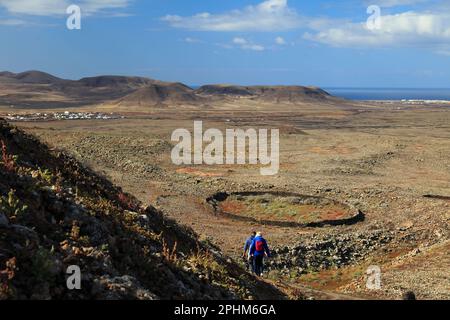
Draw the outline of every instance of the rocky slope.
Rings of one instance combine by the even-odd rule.
[[[313,236],[309,239],[304,239],[300,242],[289,247],[279,248],[273,251],[274,258],[270,263],[270,268],[277,270],[295,271],[299,274],[303,274],[309,272],[315,272],[326,269],[333,268],[338,268],[355,264],[368,257],[372,253],[385,247],[395,238],[395,232],[380,229],[382,230],[369,231],[322,236]]]
[[[284,298],[282,294],[272,286],[257,281],[207,243],[201,242],[191,230],[179,226],[152,207],[144,207],[133,197],[62,152],[50,149],[33,137],[0,120],[1,159],[0,164],[0,299],[225,299],[248,298]],[[66,269],[72,265],[80,266],[82,274],[82,290],[68,291],[66,284]]]

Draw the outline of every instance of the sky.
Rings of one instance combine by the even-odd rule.
[[[41,70],[64,78],[73,79],[97,75],[134,75],[169,81],[177,81],[192,85],[199,85],[216,83],[284,85],[311,85],[323,87],[406,88],[450,88],[450,1],[444,0],[238,0],[0,0],[0,70],[19,72],[27,70]],[[81,29],[69,30],[66,23],[70,15],[66,11],[71,4],[79,6],[81,13]]]

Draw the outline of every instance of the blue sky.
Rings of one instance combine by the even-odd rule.
[[[179,81],[192,85],[211,83],[314,85],[324,87],[449,87],[450,59],[450,6],[448,1],[430,0],[318,0],[312,1],[298,0],[104,0],[0,0],[0,36],[2,43],[0,54],[0,69],[17,72],[35,69],[72,79],[102,74],[137,75],[170,81]],[[81,7],[81,30],[68,30],[66,9],[72,3]],[[370,5],[377,5],[380,11],[379,25],[371,28],[366,21],[376,12],[367,10]]]

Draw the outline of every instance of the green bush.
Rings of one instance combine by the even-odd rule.
[[[15,191],[11,189],[7,196],[2,196],[0,199],[0,211],[6,214],[11,220],[15,220],[19,218],[26,213],[26,212],[28,208],[26,205],[21,205],[20,201],[15,195]]]

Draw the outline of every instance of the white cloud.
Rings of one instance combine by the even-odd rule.
[[[253,43],[244,38],[240,37],[235,37],[232,41],[233,44],[244,50],[260,51],[264,51],[265,49],[265,47],[261,45]]]
[[[67,7],[70,5],[68,1],[62,0],[0,0],[0,6],[4,7],[11,13],[17,14],[38,15],[49,15],[64,14]]]
[[[266,0],[258,5],[252,6],[248,6],[243,9],[235,10],[223,14],[200,13],[193,16],[185,17],[174,15],[167,15],[161,19],[167,22],[173,27],[199,31],[274,31],[295,29],[301,25],[301,18],[296,12],[288,6],[288,0]]]
[[[275,43],[279,45],[285,45],[286,43],[286,41],[281,37],[279,36],[275,38]]]
[[[49,16],[62,15],[66,13],[66,8],[74,2],[67,0],[0,0],[0,6],[5,8],[9,13],[16,14],[44,16]],[[124,8],[130,4],[130,0],[82,0],[77,2],[77,3],[85,14],[94,14],[106,10]]]
[[[437,49],[447,46],[450,41],[450,14],[446,13],[417,13],[411,11],[393,15],[381,15],[381,28],[378,30],[368,30],[366,22],[356,23],[347,23],[333,27],[326,28],[322,30],[318,30],[314,33],[305,33],[304,38],[329,45],[340,47],[369,47],[376,46],[380,47],[387,46],[414,46],[429,47]]]
[[[129,0],[85,0],[79,3],[80,7],[86,12],[90,13],[94,13],[106,10],[116,9],[120,9],[125,8],[129,6],[131,1]]]
[[[377,5],[381,7],[387,7],[406,6],[413,5],[426,2],[428,0],[369,0],[365,1],[366,5]]]
[[[244,45],[248,43],[246,39],[237,37],[233,39],[233,43],[235,44]]]
[[[259,4],[231,11],[219,13],[204,12],[191,16],[168,15],[161,19],[167,22],[173,27],[199,31],[232,32],[271,32],[292,30],[303,33],[303,38],[315,42],[337,47],[357,48],[374,47],[404,47],[427,48],[432,51],[442,53],[450,51],[450,7],[429,6],[428,11],[417,12],[409,11],[396,14],[387,14],[381,10],[381,30],[368,30],[366,20],[358,22],[342,18],[336,19],[323,16],[319,17],[305,16],[301,15],[288,5],[288,0],[261,0]],[[382,7],[394,7],[411,5],[428,2],[424,0],[363,0],[364,3],[376,4]],[[223,44],[222,47],[240,47],[241,49],[261,51],[266,50],[264,46],[253,43],[243,38],[235,38],[231,44]],[[280,36],[274,39],[276,45],[285,45],[286,41]]]

